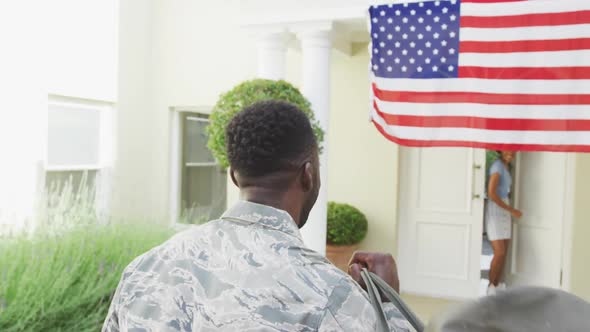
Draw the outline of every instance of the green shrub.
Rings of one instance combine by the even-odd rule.
[[[363,240],[367,233],[368,227],[368,223],[365,215],[356,208],[350,205],[332,202],[329,202],[328,206],[327,221],[327,242],[336,245],[349,245],[358,243]]]
[[[111,298],[120,279],[123,269],[138,255],[161,243],[171,235],[170,231],[162,228],[128,224],[106,226],[89,226],[73,228],[60,235],[43,235],[39,233],[31,237],[4,238],[0,240],[0,322],[0,331],[99,331],[106,316]]]
[[[491,166],[500,156],[497,151],[493,150],[486,150],[486,163],[485,167],[486,173],[486,178],[489,171],[489,170]]]
[[[321,146],[323,139],[324,133],[319,124],[315,119],[310,103],[300,92],[297,88],[285,81],[277,81],[261,79],[256,79],[241,83],[229,91],[221,95],[210,116],[210,123],[207,129],[208,139],[208,147],[216,159],[223,168],[227,168],[229,164],[227,157],[225,138],[225,131],[226,127],[233,117],[237,113],[244,108],[258,101],[273,99],[287,101],[292,103],[299,107],[310,119],[316,137]]]
[[[77,185],[73,178],[51,185],[47,193],[46,215],[37,222],[38,228],[32,233],[0,237],[0,332],[25,331],[99,331],[102,325],[124,268],[136,257],[163,242],[174,233],[164,226],[127,223],[107,223],[108,218],[95,212],[95,189],[87,183],[88,177],[85,173]]]

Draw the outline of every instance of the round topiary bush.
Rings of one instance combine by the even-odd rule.
[[[237,113],[245,107],[259,101],[272,99],[277,100],[283,100],[294,104],[300,108],[309,118],[321,150],[321,144],[323,141],[324,133],[318,122],[315,118],[310,103],[301,93],[296,87],[285,81],[277,81],[261,79],[256,79],[241,83],[229,91],[221,95],[210,116],[210,123],[207,129],[208,139],[208,147],[216,159],[223,168],[227,168],[229,164],[227,156],[225,137],[225,131],[226,127],[233,117]]]
[[[348,204],[329,202],[328,204],[327,223],[327,241],[329,244],[340,245],[350,245],[358,243],[364,239],[367,233],[368,227],[368,222],[364,214],[354,207]]]

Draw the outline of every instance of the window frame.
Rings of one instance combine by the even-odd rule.
[[[181,230],[191,226],[191,224],[180,223],[179,220],[182,211],[183,167],[210,167],[220,165],[215,161],[210,162],[184,163],[184,117],[191,118],[195,120],[209,123],[209,116],[213,107],[205,106],[175,106],[170,108],[170,193],[169,197],[170,223],[174,228]]]
[[[44,155],[42,184],[44,192],[47,192],[46,175],[51,172],[61,172],[96,171],[95,188],[95,201],[94,203],[96,211],[99,216],[104,216],[110,214],[110,207],[112,191],[112,172],[114,167],[116,134],[115,129],[115,104],[111,102],[58,95],[48,94],[47,115],[49,118],[49,110],[52,106],[91,109],[99,111],[98,149],[98,163],[89,164],[53,165],[49,164],[49,141],[47,141],[46,151]],[[47,135],[49,135],[49,123],[47,126]]]

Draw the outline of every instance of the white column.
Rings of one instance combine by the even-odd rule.
[[[301,41],[303,56],[303,87],[302,92],[311,103],[316,118],[325,132],[323,147],[323,151],[320,157],[320,168],[322,185],[318,198],[307,223],[302,229],[302,235],[307,246],[321,254],[325,254],[326,244],[327,191],[328,159],[328,138],[330,103],[331,52],[332,48],[331,32],[327,29],[304,31],[298,34]]]
[[[260,78],[275,80],[285,79],[286,69],[286,55],[289,36],[285,31],[276,31],[274,32],[259,32],[258,35],[257,47],[258,55],[257,53],[258,61],[257,76]]]
[[[260,30],[254,31],[254,35],[257,40],[257,77],[265,79],[278,80],[285,79],[286,71],[286,55],[289,39],[289,35],[285,30],[275,28],[274,30]],[[229,208],[235,204],[239,199],[239,190],[233,183],[228,172],[227,181],[227,207]]]

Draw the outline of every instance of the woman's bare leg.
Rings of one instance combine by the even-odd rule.
[[[508,260],[509,248],[511,240],[509,239],[505,239],[504,242],[504,247],[506,254],[506,260],[502,268],[502,274],[501,274],[499,282],[505,282],[505,278],[506,262]]]
[[[505,263],[506,257],[506,249],[507,249],[505,240],[494,240],[496,241],[491,241],[491,243],[494,253],[490,268],[489,277],[490,284],[496,286],[499,284],[501,278]]]

